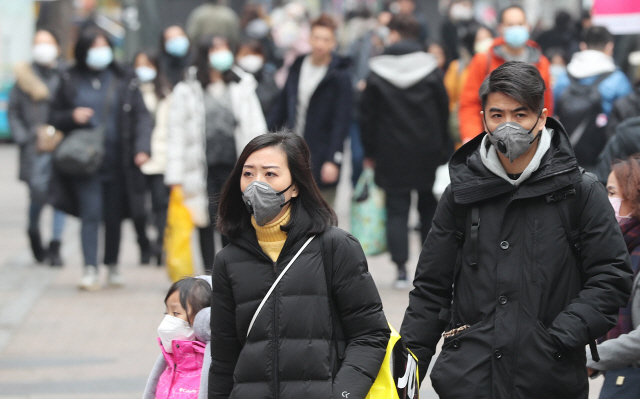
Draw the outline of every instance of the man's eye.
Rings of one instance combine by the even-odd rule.
[[[176,318],[180,313],[178,312],[173,312],[173,314]]]

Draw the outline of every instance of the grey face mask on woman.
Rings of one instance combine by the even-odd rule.
[[[273,220],[281,211],[284,206],[294,197],[286,201],[284,194],[293,184],[281,191],[277,193],[269,184],[258,181],[254,181],[249,184],[242,195],[243,200],[248,210],[255,218],[256,222],[259,226],[263,226]]]
[[[530,147],[533,142],[541,135],[541,129],[536,136],[530,139],[530,135],[535,128],[540,117],[540,113],[534,126],[528,131],[518,123],[512,122],[505,122],[501,124],[492,132],[488,132],[488,139],[498,151],[507,157],[512,164],[516,159],[523,155]]]

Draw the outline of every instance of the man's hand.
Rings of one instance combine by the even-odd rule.
[[[75,123],[79,125],[84,125],[88,123],[90,119],[94,114],[94,113],[93,109],[85,107],[78,107],[74,109],[72,113],[72,117]]]
[[[338,166],[334,163],[328,161],[323,164],[321,171],[321,179],[322,183],[329,184],[336,183],[339,177],[340,171]]]
[[[139,167],[143,164],[147,162],[150,158],[148,154],[144,152],[141,152],[137,153],[134,159],[134,163]]]
[[[587,367],[588,376],[590,377],[597,371],[591,368]]]
[[[368,168],[375,169],[375,160],[372,158],[365,158],[363,161],[363,167],[364,169]]]

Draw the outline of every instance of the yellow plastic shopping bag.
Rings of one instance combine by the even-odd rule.
[[[389,324],[391,332],[386,354],[377,377],[365,399],[398,399],[402,398],[413,399],[419,399],[419,388],[417,359],[410,350],[404,347],[399,333]]]
[[[167,271],[170,279],[175,282],[186,276],[190,276],[194,273],[191,249],[191,236],[194,229],[194,225],[190,213],[183,203],[184,197],[181,187],[173,187],[170,194],[165,235],[165,244]]]

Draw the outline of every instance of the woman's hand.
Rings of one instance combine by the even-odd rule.
[[[73,110],[72,117],[75,123],[79,125],[86,125],[94,114],[94,113],[93,109],[85,107],[78,107]]]
[[[330,184],[334,183],[338,180],[340,172],[339,167],[335,163],[331,162],[325,162],[322,167],[321,172],[321,181],[326,184]]]
[[[143,164],[147,162],[150,158],[148,154],[144,152],[141,152],[137,153],[134,159],[134,163],[139,167]]]

